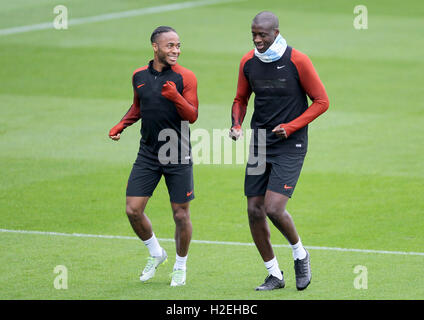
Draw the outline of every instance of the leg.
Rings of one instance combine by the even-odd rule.
[[[189,202],[179,203],[171,202],[172,211],[176,227],[175,231],[176,253],[176,261],[174,265],[171,282],[172,287],[185,285],[186,281],[186,264],[188,252],[192,234],[192,225],[190,219],[189,206]]]
[[[292,218],[285,208],[289,198],[285,195],[268,190],[267,191],[265,197],[265,210],[267,215],[280,232],[284,235],[291,245],[293,250],[293,256],[295,263],[296,286],[298,290],[304,290],[309,284],[311,280],[311,275],[310,260],[308,252],[303,247],[301,243]]]
[[[141,240],[145,241],[151,238],[153,234],[151,222],[145,214],[144,210],[150,197],[144,197],[126,196],[126,213],[132,227],[134,231]]]
[[[192,227],[189,208],[190,202],[194,198],[193,165],[180,165],[178,166],[170,166],[164,168],[164,172],[165,180],[170,198],[171,206],[173,214],[173,218],[176,226],[175,233],[176,251],[179,257],[183,257],[187,256],[192,234]]]
[[[153,161],[149,161],[142,156],[138,156],[134,164],[128,181],[126,193],[126,212],[131,225],[134,231],[137,235],[144,243],[148,250],[150,255],[147,259],[147,263],[140,276],[140,280],[144,282],[154,277],[157,267],[168,259],[166,252],[160,245],[153,232],[151,223],[144,211],[148,201],[161,178],[161,171],[159,165]]]
[[[189,202],[183,203],[175,203],[171,202],[171,207],[173,212],[173,216],[176,226],[175,232],[176,250],[177,254],[181,257],[187,256],[192,234],[192,224],[190,218],[189,206]]]
[[[257,248],[264,262],[266,268],[269,274],[264,283],[256,288],[256,290],[270,290],[284,288],[285,284],[283,274],[279,267],[277,259],[274,254],[270,239],[270,232],[265,209],[265,201],[266,187],[268,183],[268,179],[270,166],[268,166],[263,175],[249,175],[246,169],[245,184],[245,194],[247,195],[248,203],[248,215],[251,234]]]
[[[266,214],[264,204],[264,196],[255,196],[251,197],[247,197],[248,201],[248,216],[250,229],[252,237],[259,252],[264,262],[265,261],[269,261],[274,258],[274,254],[270,240],[270,230],[266,218]]]
[[[286,206],[289,199],[287,196],[267,189],[265,196],[265,210],[266,214],[270,219],[274,225],[285,237],[291,245],[295,244],[299,241],[299,237],[292,218],[286,209]]]
[[[140,276],[140,280],[144,282],[154,277],[157,267],[167,260],[167,255],[164,249],[162,249],[153,234],[151,222],[145,214],[144,210],[147,204],[149,197],[144,197],[126,196],[126,212],[132,227],[137,236],[142,240],[149,250],[150,256],[147,263]]]
[[[151,163],[139,156],[134,164],[128,180],[126,195],[126,212],[129,220],[134,231],[141,240],[145,241],[151,238],[153,234],[151,222],[145,214],[144,211],[148,201],[160,180],[161,176],[160,168],[155,163]]]

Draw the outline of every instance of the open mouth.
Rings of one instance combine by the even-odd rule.
[[[263,43],[257,44],[256,42],[255,45],[258,51],[262,51],[265,47]]]
[[[168,56],[169,61],[173,63],[177,62],[177,60],[178,56]]]

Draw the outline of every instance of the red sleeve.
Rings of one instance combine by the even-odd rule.
[[[232,127],[236,127],[240,128],[245,116],[249,99],[252,92],[252,90],[243,70],[246,62],[252,58],[254,54],[254,50],[252,50],[243,57],[240,63],[237,87],[236,96],[233,102],[232,109]]]
[[[130,126],[141,118],[139,98],[133,84],[133,102],[131,106],[127,112],[117,125],[116,125],[110,130],[109,135],[112,136],[122,132],[126,127]],[[134,75],[139,71],[145,70],[148,66],[143,67],[135,70],[133,73],[132,82],[134,79]]]
[[[134,86],[134,77],[137,72],[142,71],[148,68],[148,66],[147,65],[137,69],[133,72],[132,80],[134,96],[133,94],[133,102],[130,108],[124,116],[119,123],[119,124],[123,125],[123,129],[124,129],[129,126],[138,121],[141,117],[140,106],[139,97]]]
[[[287,136],[300,129],[305,126],[327,110],[329,106],[329,100],[323,84],[322,83],[311,61],[308,56],[292,48],[291,60],[297,68],[301,85],[310,99],[312,100],[312,103],[306,111],[298,117],[288,123],[280,124],[285,129]]]
[[[173,70],[181,75],[183,79],[183,90],[182,95],[178,94],[173,101],[181,118],[185,120],[189,121],[189,123],[193,123],[197,120],[198,116],[198,105],[199,105],[197,93],[197,80],[194,73],[191,71],[178,65],[173,67]]]
[[[113,127],[109,132],[109,136],[114,136],[120,133],[127,127],[138,121],[141,118],[140,111],[139,99],[137,94],[135,90],[134,89],[134,94],[133,103],[127,112],[118,124]]]
[[[134,89],[133,103],[127,112],[121,120],[120,123],[124,125],[123,126],[124,129],[129,126],[136,122],[141,118],[140,109],[139,98],[137,93]]]

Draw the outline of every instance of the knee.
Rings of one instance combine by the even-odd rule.
[[[130,204],[127,204],[126,207],[126,213],[129,218],[134,218],[140,215],[141,213],[141,212],[140,208],[135,207]]]
[[[263,221],[265,218],[266,217],[264,212],[263,207],[255,205],[250,205],[247,210],[248,212],[249,223],[251,223],[251,224],[256,222]]]
[[[174,220],[177,225],[182,225],[186,224],[190,222],[190,216],[188,208],[186,208],[178,207],[173,210],[173,214]]]
[[[267,204],[265,207],[266,214],[272,221],[277,219],[277,218],[282,216],[285,212],[285,208],[282,208],[276,205],[271,203],[272,204]]]

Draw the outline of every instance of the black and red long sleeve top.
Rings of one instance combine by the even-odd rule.
[[[251,126],[254,136],[257,136],[257,129],[266,129],[266,155],[276,155],[282,152],[297,153],[302,153],[307,151],[308,136],[307,131],[307,125],[317,117],[328,109],[329,101],[324,87],[308,56],[293,48],[288,46],[282,57],[277,61],[269,63],[264,63],[257,58],[252,50],[242,57],[240,64],[237,91],[232,107],[232,127],[241,126],[245,116],[248,103],[251,93],[255,92],[254,111],[251,121]],[[288,135],[288,139],[282,139],[271,131],[278,125],[282,125]],[[313,103],[308,107],[307,94]],[[257,138],[255,138],[255,147],[257,147]]]
[[[153,61],[150,61],[148,65],[137,69],[133,72],[132,83],[134,92],[133,103],[118,125],[123,129],[142,119],[141,131],[140,149],[139,154],[157,160],[159,151],[162,145],[169,141],[159,137],[161,132],[166,136],[167,131],[162,130],[169,129],[177,134],[178,140],[178,148],[179,160],[189,157],[191,149],[188,123],[196,122],[198,114],[197,80],[193,72],[183,67],[178,64],[164,68],[160,73],[153,68]],[[162,90],[163,86],[167,81],[171,81],[175,83],[178,92],[173,102],[162,95]],[[186,151],[182,151],[185,147]]]

